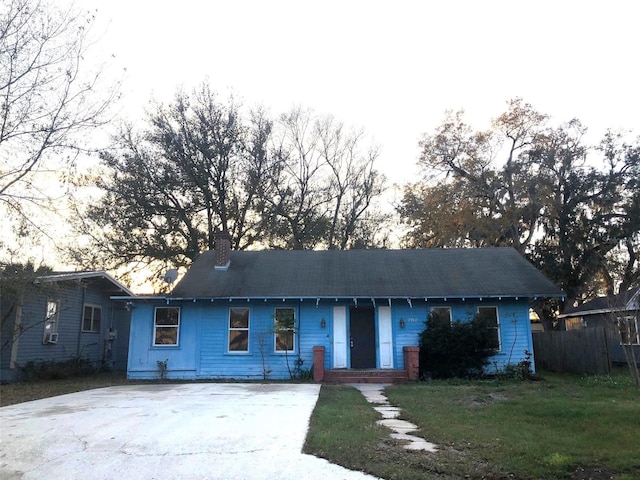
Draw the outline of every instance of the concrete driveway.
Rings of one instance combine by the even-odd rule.
[[[66,395],[0,408],[0,478],[5,479],[185,479],[331,479],[360,480],[374,477],[348,470],[318,458],[301,453],[311,413],[318,398],[319,386],[308,384],[241,384],[195,383],[190,384],[136,385],[105,388]]]

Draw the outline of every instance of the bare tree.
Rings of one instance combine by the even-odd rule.
[[[264,196],[272,225],[272,244],[277,247],[299,249],[322,247],[332,249],[344,249],[354,247],[371,247],[372,235],[361,235],[363,231],[373,231],[371,224],[382,223],[384,216],[372,208],[373,201],[383,192],[384,176],[374,168],[378,153],[376,146],[364,146],[365,136],[362,131],[350,130],[329,115],[323,116],[299,107],[280,117],[276,125],[272,149],[275,167],[271,172],[269,187]]]
[[[319,140],[314,128],[314,119],[311,111],[298,107],[280,116],[274,136],[272,151],[276,160],[263,196],[268,206],[268,214],[271,225],[271,245],[287,249],[304,249],[313,248],[320,243],[326,228],[328,203],[331,197],[324,175],[325,163],[318,147]]]
[[[94,71],[85,71],[84,64],[91,46],[90,31],[95,17],[91,13],[79,12],[71,8],[63,10],[47,2],[36,0],[8,0],[0,4],[0,208],[7,214],[25,223],[34,223],[29,217],[29,207],[42,208],[51,206],[51,181],[58,181],[61,168],[73,166],[83,147],[81,135],[107,121],[106,112],[118,95],[119,82],[106,82],[102,67]]]
[[[331,200],[331,216],[326,236],[327,248],[332,249],[347,249],[354,236],[364,213],[368,211],[373,200],[383,192],[384,177],[374,167],[378,154],[378,149],[372,146],[363,152],[361,144],[364,138],[364,131],[347,131],[342,122],[337,122],[330,116],[317,120],[315,129],[318,137],[321,155],[329,170],[329,189]]]

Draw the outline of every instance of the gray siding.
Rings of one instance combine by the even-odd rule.
[[[5,318],[5,314],[7,317],[0,325],[0,380],[14,380],[14,371],[10,370],[11,346],[11,341],[13,334],[15,316],[15,312],[9,314],[8,310],[10,306],[7,301],[0,304],[0,318]]]
[[[18,339],[17,366],[21,367],[30,361],[65,361],[78,356],[88,359],[97,366],[103,361],[114,369],[125,369],[128,350],[129,332],[129,313],[123,307],[109,298],[109,294],[101,290],[96,284],[73,281],[45,285],[40,292],[25,300],[22,309],[22,320],[23,332]],[[58,340],[56,344],[44,344],[43,340],[47,303],[49,298],[59,300],[58,321]],[[100,332],[82,332],[82,322],[85,303],[101,307],[102,313]],[[2,350],[2,379],[13,379],[16,372],[8,371],[12,346],[8,345]],[[3,344],[8,339],[13,328],[13,320],[3,327],[2,336]],[[110,328],[117,330],[117,338],[110,343],[107,336]]]

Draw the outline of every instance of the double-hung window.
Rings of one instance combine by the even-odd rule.
[[[432,321],[439,325],[451,325],[452,318],[451,311],[451,307],[431,307],[431,313]]]
[[[483,322],[485,326],[490,332],[490,349],[498,351],[500,350],[500,333],[498,311],[497,307],[492,306],[488,307],[478,307],[478,316]]]
[[[101,330],[101,324],[102,310],[100,306],[94,305],[85,304],[83,311],[82,332],[86,332],[99,333]]]
[[[633,316],[624,316],[618,318],[618,326],[621,337],[621,344],[626,345],[640,345],[640,333],[638,329],[638,324],[637,319]]]
[[[275,351],[278,352],[291,352],[295,351],[295,308],[275,308],[275,315]]]
[[[233,307],[229,309],[229,335],[228,350],[230,353],[239,352],[249,352],[249,333],[250,311],[248,307]]]
[[[50,298],[47,301],[44,324],[43,343],[56,343],[57,341],[58,332],[59,308],[60,304],[59,300]]]
[[[156,307],[154,317],[154,346],[177,346],[179,337],[180,315],[180,307]]]

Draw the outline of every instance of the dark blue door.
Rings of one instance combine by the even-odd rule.
[[[375,320],[374,309],[371,307],[351,307],[350,313],[351,368],[359,369],[376,368],[375,334]]]

